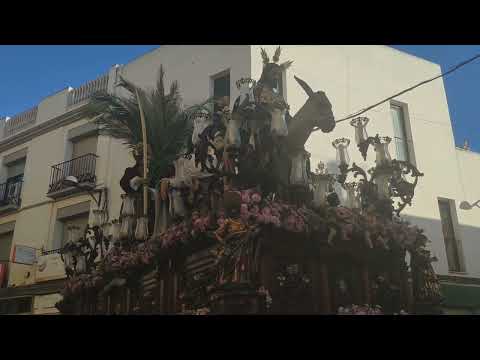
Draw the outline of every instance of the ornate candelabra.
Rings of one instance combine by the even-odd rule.
[[[349,167],[348,147],[351,140],[344,138],[337,139],[331,144],[337,149],[337,160],[339,164],[340,173],[337,177],[337,180],[347,192],[347,202],[352,207],[359,207],[363,210],[369,209],[390,218],[394,212],[397,216],[407,205],[411,205],[411,201],[414,195],[414,191],[419,177],[424,175],[414,165],[406,161],[392,160],[388,148],[392,138],[386,137],[380,137],[377,133],[376,137],[369,137],[366,130],[366,126],[370,119],[365,117],[352,119],[351,124],[355,129],[355,139],[359,150],[365,160],[370,144],[374,147],[376,157],[375,166],[366,171],[354,163]],[[360,177],[359,181],[346,182],[349,173],[353,173],[355,179]],[[406,174],[413,178],[412,182],[407,181]],[[395,205],[393,199],[397,199]]]
[[[105,210],[95,209],[93,212],[92,223],[85,228],[82,235],[80,227],[74,225],[67,227],[67,242],[60,252],[62,259],[64,262],[67,275],[68,276],[91,272],[97,262],[104,257],[112,245],[109,234],[110,232],[111,223],[106,221]]]

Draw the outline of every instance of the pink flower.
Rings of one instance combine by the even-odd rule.
[[[352,217],[353,215],[352,211],[350,209],[343,207],[336,207],[335,210],[336,215],[343,220],[345,220]]]
[[[204,229],[204,223],[203,219],[199,218],[195,220],[193,224],[193,227],[195,231],[203,231]],[[180,231],[177,231],[177,236],[180,236]]]
[[[271,208],[270,207],[266,207],[262,209],[262,215],[264,215],[266,217],[273,215],[272,214]]]
[[[241,204],[240,211],[240,216],[243,221],[248,221],[249,218],[251,214],[250,213],[248,210],[248,208],[247,204]]]
[[[249,193],[245,192],[242,192],[241,197],[241,199],[242,203],[249,204],[250,204],[251,200]]]
[[[251,196],[251,200],[255,203],[259,203],[261,201],[261,197],[260,194],[256,193],[255,193]]]
[[[256,205],[254,205],[253,207],[252,205],[251,212],[253,215],[257,215],[259,212],[259,207]]]

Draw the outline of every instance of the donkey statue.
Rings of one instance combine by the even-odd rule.
[[[295,79],[304,90],[308,96],[307,102],[302,106],[289,122],[287,143],[290,150],[298,150],[303,148],[311,133],[315,128],[319,128],[322,132],[327,133],[332,131],[335,127],[335,119],[332,110],[332,105],[323,91],[314,92],[306,82],[294,76]]]

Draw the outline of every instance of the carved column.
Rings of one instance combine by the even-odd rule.
[[[321,314],[332,314],[331,297],[329,283],[328,271],[328,267],[326,263],[322,263],[314,262],[312,274],[313,274],[313,284],[314,300],[317,305],[315,311]]]
[[[360,268],[361,282],[362,283],[363,303],[367,304],[371,304],[372,299],[371,294],[370,279],[368,266],[366,264],[362,264]]]

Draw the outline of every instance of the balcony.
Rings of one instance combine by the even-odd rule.
[[[67,107],[69,108],[82,105],[86,103],[94,93],[102,91],[103,92],[107,92],[109,75],[106,74],[96,79],[91,81],[77,88],[72,90],[69,94],[67,101]]]
[[[5,124],[4,137],[8,137],[13,135],[35,124],[37,119],[38,107],[36,106],[31,109],[15,116],[8,120]]]
[[[82,189],[94,189],[96,185],[96,176],[95,172],[97,155],[90,153],[65,162],[52,166],[48,194],[46,195],[52,198],[58,198],[82,191]],[[78,186],[72,186],[67,182],[65,181],[68,176],[74,176],[78,181]]]
[[[21,204],[21,192],[23,183],[23,179],[20,179],[13,182],[12,181],[0,184],[0,213],[17,210]]]

